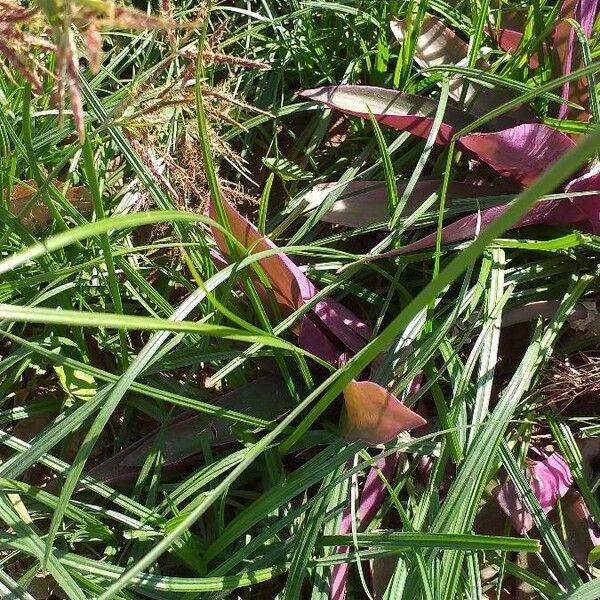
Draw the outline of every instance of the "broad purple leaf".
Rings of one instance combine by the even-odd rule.
[[[236,441],[231,429],[234,422],[222,417],[187,410],[170,423],[163,432],[164,440],[162,450],[165,467],[175,467],[194,457],[198,456],[202,451],[200,436],[205,435],[211,448],[217,448]],[[275,420],[287,413],[295,404],[282,378],[275,375],[269,375],[242,386],[214,399],[213,403],[219,407],[242,413],[265,420]],[[136,476],[143,464],[159,433],[157,429],[129,447],[92,469],[89,474],[104,482],[115,482],[128,480]]]
[[[588,192],[597,191],[597,194],[587,196],[573,197],[572,200],[573,204],[588,221],[591,229],[596,234],[600,234],[600,162],[596,161],[592,166],[588,168],[584,174],[570,182],[565,188],[565,192]]]
[[[329,338],[308,316],[304,316],[301,322],[298,339],[298,343],[300,347],[331,364],[339,367],[346,363],[349,357],[348,351],[344,349]]]
[[[503,175],[511,178],[524,185],[529,185],[540,175],[556,160],[573,146],[574,142],[565,134],[546,125],[533,123],[521,125],[501,131],[489,133],[477,133],[464,136],[460,139],[460,144]]]
[[[537,461],[526,469],[525,474],[536,497],[545,513],[549,513],[554,507],[559,499],[567,493],[573,482],[570,470],[564,458],[556,452],[543,460]],[[496,488],[493,493],[503,510],[510,519],[515,530],[521,533],[527,533],[533,526],[532,516],[525,508],[513,482],[509,479],[502,485]]]
[[[346,185],[343,194],[322,217],[323,221],[355,228],[364,227],[389,220],[389,202],[387,188],[384,182],[366,181],[354,181]],[[514,191],[516,186],[510,184],[506,186],[496,185],[492,186],[458,182],[451,182],[448,189],[447,200],[483,197],[491,197]],[[417,182],[402,213],[408,216],[416,210],[434,193],[440,191],[442,180],[422,180]],[[316,210],[332,190],[338,187],[339,183],[323,183],[316,186],[304,197],[307,202],[307,212]],[[399,182],[397,186],[399,197],[404,192],[407,182]],[[430,210],[435,210],[439,204],[435,203]]]
[[[375,445],[385,443],[393,439],[401,433],[424,425],[427,421],[408,408],[390,392],[378,384],[370,381],[352,381],[343,389],[344,405],[341,418],[342,435],[346,441],[352,442],[359,440],[371,445]]]
[[[416,39],[414,58],[416,63],[423,68],[465,64],[469,51],[469,45],[435,16],[426,15]],[[455,75],[450,82],[449,95],[455,101],[461,100],[465,85],[464,99],[465,105],[471,113],[481,116],[502,105],[514,97],[508,90],[501,88],[491,88],[472,82],[465,82],[463,78]],[[488,123],[488,127],[493,129],[510,127],[522,121],[529,121],[535,118],[529,111],[520,108],[494,119],[492,123]],[[406,23],[404,19],[394,19],[391,23],[392,32],[399,41],[404,43],[406,35]],[[486,71],[490,69],[490,65],[485,59],[479,59],[476,63],[476,67],[481,70]]]
[[[514,53],[518,48],[523,37],[523,33],[510,29],[500,28],[494,37],[496,37],[499,47],[506,52],[510,54]],[[539,64],[539,59],[536,53],[534,53],[529,56],[529,67],[533,70],[538,68]]]
[[[271,283],[274,296],[280,308],[287,314],[291,314],[317,293],[317,289],[290,258],[281,252],[273,256],[260,260],[259,263]],[[317,303],[312,310],[327,328],[353,352],[360,350],[370,338],[371,333],[369,328],[339,302],[328,298]],[[246,248],[253,253],[278,248],[273,242],[264,236],[230,204],[225,199],[224,204],[232,234]],[[213,228],[213,235],[221,252],[227,257],[230,250],[224,236],[218,229]],[[255,284],[260,294],[266,297],[266,291],[257,280]],[[216,220],[216,210],[211,202],[209,210],[210,217]]]
[[[368,326],[357,318],[355,314],[340,303],[332,299],[327,299],[316,304],[313,311],[335,336],[349,348],[354,353],[362,349],[371,338],[372,332]]]
[[[338,85],[306,90],[298,94],[345,113],[365,119],[369,119],[369,110],[380,123],[400,130],[407,131],[419,137],[427,138],[432,126],[438,103],[429,98],[401,93],[393,90],[378,87],[355,85]],[[447,145],[456,129],[461,129],[474,119],[472,115],[448,105],[435,143]]]

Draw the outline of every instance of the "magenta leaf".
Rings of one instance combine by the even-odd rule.
[[[543,510],[547,514],[553,509],[559,499],[567,493],[573,482],[571,472],[564,458],[559,453],[555,452],[543,460],[535,462],[525,470],[526,477]],[[509,479],[502,485],[496,488],[493,493],[502,509],[510,519],[515,530],[521,533],[527,533],[533,526],[532,516],[525,508],[513,482]]]
[[[572,197],[572,203],[589,222],[592,232],[596,234],[600,234],[600,164],[597,160],[593,165],[588,168],[584,174],[568,183],[565,187],[565,192],[588,192],[597,191],[598,193],[593,195],[576,197]]]
[[[370,328],[356,317],[357,316],[340,303],[332,299],[327,299],[316,304],[313,311],[335,336],[349,348],[353,352],[357,352],[363,348],[370,339],[372,334]]]
[[[592,37],[592,30],[598,7],[598,0],[564,0],[559,16],[560,20],[555,29],[553,40],[554,52],[564,75],[571,73],[574,67],[573,63],[575,43],[575,31],[567,19],[573,19],[579,23],[583,32],[588,39]],[[565,100],[570,100],[580,103],[584,96],[583,88],[587,87],[584,80],[563,83],[562,96]],[[565,119],[569,112],[569,107],[563,103],[559,109],[558,115],[559,119]],[[576,68],[581,65],[575,65]]]
[[[343,365],[349,358],[348,352],[332,341],[308,316],[304,316],[301,322],[298,339],[298,343],[300,347],[331,364],[338,367]]]
[[[533,123],[521,125],[501,131],[488,133],[477,133],[464,136],[460,139],[460,144],[503,175],[511,178],[524,185],[528,185],[547,169],[550,165],[573,146],[574,142],[565,134],[546,125]]]
[[[573,203],[567,200],[548,200],[538,202],[532,209],[511,227],[513,229],[540,224],[546,224],[559,226],[568,224],[572,225],[583,224],[587,225],[587,220]],[[478,213],[466,216],[442,228],[442,244],[455,243],[473,238],[487,225],[491,223],[506,210],[508,206],[505,205],[486,209]],[[435,246],[437,234],[433,233],[417,241],[400,248],[397,253],[402,254],[419,251]]]
[[[369,118],[369,110],[380,123],[400,130],[407,131],[419,137],[426,138],[430,132],[438,105],[437,101],[420,96],[405,94],[392,90],[378,87],[354,85],[338,85],[302,91],[299,95],[306,97],[347,114],[367,119]],[[448,144],[455,130],[462,128],[475,119],[472,115],[451,106],[447,106],[444,114],[443,121],[437,136],[436,143],[444,145]]]

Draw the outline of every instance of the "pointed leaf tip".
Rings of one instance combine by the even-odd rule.
[[[589,222],[592,232],[597,235],[600,234],[600,162],[595,161],[580,177],[573,180],[565,186],[565,192],[591,192],[596,191],[599,193],[588,196],[583,196],[573,197],[571,201],[585,219]]]
[[[514,179],[523,185],[529,185],[555,161],[572,147],[574,143],[567,135],[544,124],[530,123],[491,133],[478,133],[462,136],[459,143],[504,176]]]
[[[342,435],[346,441],[360,441],[374,445],[385,443],[393,439],[402,432],[416,428],[425,424],[426,420],[405,406],[402,402],[386,389],[376,383],[368,381],[359,382],[354,380],[344,388],[344,407],[341,421]]]
[[[400,130],[407,131],[419,137],[427,138],[438,106],[438,102],[426,97],[401,93],[394,90],[370,86],[354,85],[338,85],[306,90],[299,93],[299,95],[321,103],[347,114],[367,119],[369,119],[369,110],[380,123]],[[435,143],[444,145],[448,144],[455,130],[463,127],[474,119],[472,115],[448,105]]]

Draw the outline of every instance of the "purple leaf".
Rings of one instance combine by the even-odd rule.
[[[342,197],[334,202],[328,212],[323,215],[322,220],[330,223],[359,228],[387,221],[390,217],[387,187],[384,182],[364,181],[353,181],[346,185]],[[457,182],[450,182],[446,200],[496,196],[514,191],[515,186],[485,185]],[[403,211],[403,215],[410,215],[416,210],[434,193],[440,190],[442,184],[441,180],[422,180],[417,182],[409,198]],[[316,210],[332,190],[338,187],[339,183],[325,183],[316,185],[305,197],[308,203],[307,211]],[[403,193],[406,187],[406,182],[400,181],[397,186],[399,197]],[[432,206],[432,210],[437,209],[437,203]]]
[[[327,299],[316,304],[313,311],[332,333],[353,352],[357,352],[363,348],[370,339],[372,334],[370,328],[356,317],[357,316],[340,303],[332,299]]]
[[[399,453],[395,453],[376,461],[374,468],[369,469],[360,498],[358,510],[358,529],[362,530],[369,524],[383,504],[388,495],[387,489],[379,474],[380,471],[388,482],[394,474],[399,458]],[[343,600],[346,596],[346,584],[349,567],[349,563],[341,563],[334,566],[332,574],[330,596],[331,600]],[[352,516],[350,506],[345,509],[340,528],[340,534],[349,534],[352,530]],[[349,551],[349,547],[337,547],[337,553],[345,553]]]
[[[427,138],[439,103],[434,100],[420,96],[405,94],[392,90],[378,87],[354,85],[340,85],[324,87],[303,91],[298,94],[306,97],[347,114],[367,119],[369,118],[369,110],[380,123],[400,130],[407,131],[419,137]],[[435,143],[444,145],[448,144],[455,130],[462,128],[474,119],[472,115],[448,105]]]
[[[600,234],[600,162],[596,162],[588,168],[584,174],[568,183],[565,187],[565,192],[575,192],[598,191],[598,194],[593,195],[576,197],[572,198],[572,203],[589,222],[592,232],[596,234]]]
[[[547,514],[553,509],[559,499],[563,497],[570,488],[573,482],[570,470],[563,457],[559,453],[555,452],[543,460],[535,462],[525,470],[526,477],[543,510]],[[513,482],[509,479],[502,485],[496,488],[493,493],[503,510],[510,519],[515,530],[521,533],[527,533],[533,526],[532,516],[525,508]]]
[[[538,202],[531,210],[512,226],[513,229],[540,224],[559,225],[566,225],[587,224],[586,220],[579,209],[567,200],[547,200]],[[442,228],[442,244],[454,243],[474,238],[479,231],[492,222],[506,210],[507,205],[485,209],[479,213],[466,216]],[[394,252],[394,254],[403,254],[423,250],[435,246],[437,233],[433,233],[413,243],[406,245]],[[387,253],[382,256],[391,255]]]
[[[343,349],[337,344],[330,340],[328,336],[316,325],[312,321],[308,316],[304,316],[301,323],[298,339],[298,343],[300,347],[333,365],[339,367],[346,363],[349,357],[348,352]]]
[[[574,63],[575,31],[567,19],[573,19],[580,23],[583,32],[587,38],[591,38],[592,30],[598,7],[598,0],[564,0],[559,16],[559,22],[556,27],[553,37],[554,60],[555,64],[560,70],[562,74],[568,74],[582,65]],[[587,82],[584,77],[576,81],[563,83],[562,94],[563,99],[572,101],[585,106],[588,94],[587,89]],[[565,104],[561,104],[559,108],[558,117],[563,120],[568,117],[569,107]],[[581,120],[587,121],[588,116],[586,110]]]
[[[533,123],[521,125],[501,131],[489,133],[479,133],[463,136],[460,140],[460,144],[500,173],[517,181],[523,185],[528,185],[547,169],[551,164],[575,144],[567,135],[546,125]]]
[[[510,29],[501,29],[496,32],[496,37],[499,47],[507,53],[512,54],[517,50],[523,37],[523,33]],[[538,68],[539,64],[539,59],[536,53],[534,53],[529,56],[529,67],[533,70]]]

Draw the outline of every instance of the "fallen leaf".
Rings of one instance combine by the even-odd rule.
[[[587,225],[587,221],[576,206],[568,200],[548,200],[538,202],[528,213],[511,226],[511,230],[534,225],[543,224],[560,226],[569,225]],[[479,232],[502,214],[509,207],[505,205],[486,209],[480,212],[466,216],[442,228],[442,244],[455,243],[474,238]],[[435,246],[437,238],[437,233],[432,233],[415,242],[406,245],[391,253],[381,254],[382,257],[420,251]]]
[[[276,302],[285,314],[290,314],[303,305],[305,300],[309,299],[315,295],[317,289],[283,251],[275,255],[261,259],[259,263],[269,279]],[[224,199],[223,203],[232,235],[251,253],[255,253],[278,248],[273,242],[264,236],[228,202]],[[212,227],[212,234],[221,252],[227,259],[229,256],[229,246],[225,239],[224,235],[219,229]],[[260,282],[254,277],[254,282],[259,293],[268,304],[268,294]],[[209,204],[209,214],[212,219],[218,220],[214,202]]]

